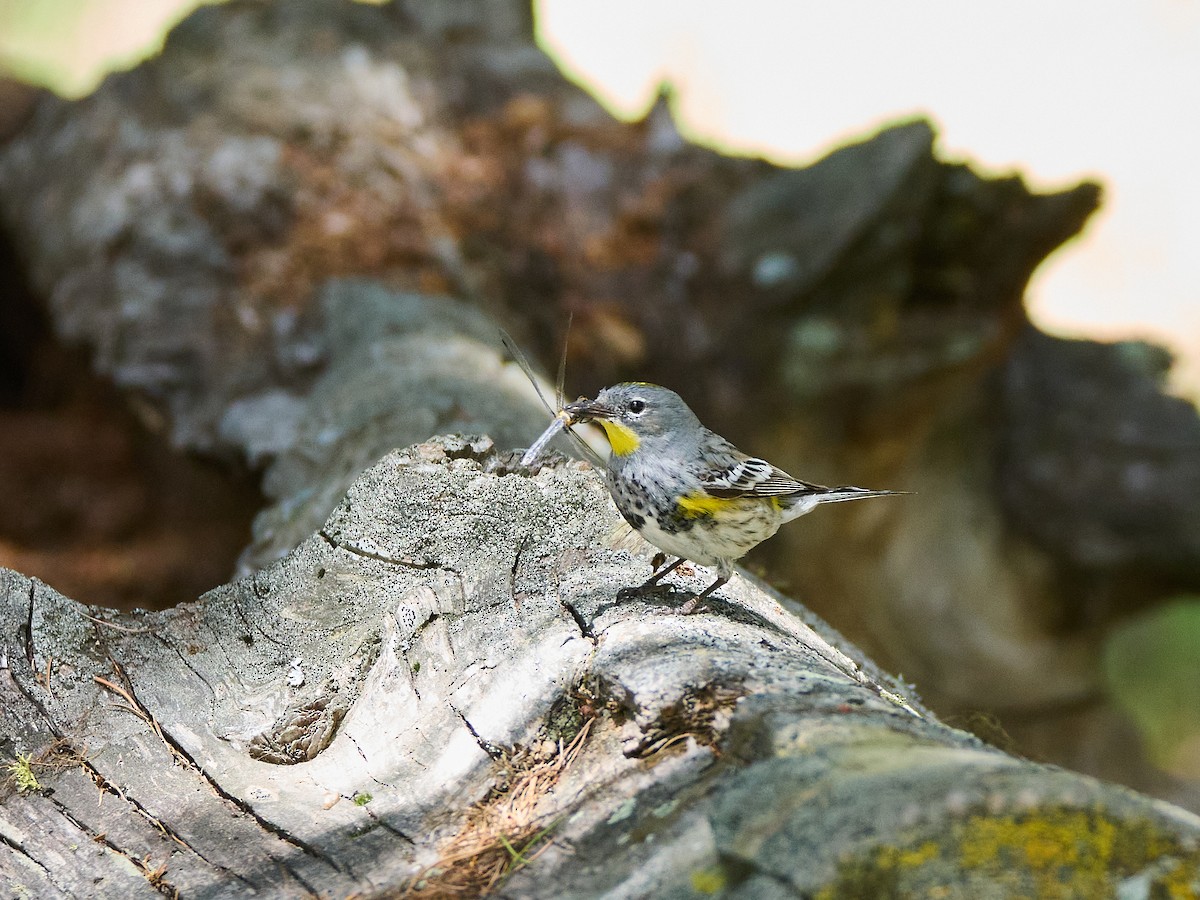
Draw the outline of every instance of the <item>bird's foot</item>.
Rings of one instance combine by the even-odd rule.
[[[703,595],[693,594],[686,602],[677,608],[676,612],[680,615],[689,615],[699,609],[704,599]]]
[[[691,614],[697,610],[703,605],[705,600],[717,590],[729,581],[728,577],[724,576],[720,576],[701,593],[690,597],[685,603],[678,608],[677,612],[681,615],[687,615]]]

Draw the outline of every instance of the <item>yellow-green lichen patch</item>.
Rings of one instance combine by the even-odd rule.
[[[1200,853],[1184,849],[1175,837],[1148,820],[1120,820],[1100,811],[1049,809],[1026,814],[1005,816],[973,815],[949,826],[937,840],[925,839],[912,845],[876,847],[868,854],[843,860],[837,879],[817,894],[823,900],[870,896],[963,898],[995,897],[1041,900],[1113,896],[1120,882],[1138,875],[1146,879],[1150,896],[1182,900],[1200,896]]]
[[[727,885],[727,879],[723,870],[719,867],[712,867],[693,872],[690,877],[691,887],[695,892],[705,895],[713,895],[722,891]]]

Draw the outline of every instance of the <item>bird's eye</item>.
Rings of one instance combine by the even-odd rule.
[[[645,401],[638,399],[634,399],[629,402],[627,408],[629,412],[636,415],[642,413],[646,407]]]

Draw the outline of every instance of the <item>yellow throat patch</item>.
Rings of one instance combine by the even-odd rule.
[[[632,430],[622,424],[604,419],[596,419],[605,431],[613,453],[617,456],[626,456],[633,453],[640,444],[638,437]]]

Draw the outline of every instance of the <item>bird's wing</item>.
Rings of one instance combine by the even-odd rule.
[[[821,485],[801,481],[761,458],[752,457],[736,452],[710,461],[710,465],[700,474],[700,479],[706,491],[714,497],[724,498],[781,496],[785,495],[800,496],[826,493],[829,489]]]

